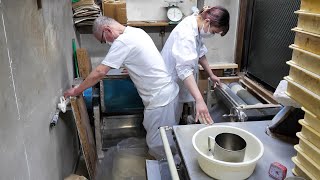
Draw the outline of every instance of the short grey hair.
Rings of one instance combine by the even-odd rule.
[[[104,25],[110,25],[115,23],[117,22],[113,19],[109,17],[103,16],[99,16],[101,17],[96,18],[93,24],[92,30],[93,32],[93,34],[97,34],[100,33],[103,26]]]

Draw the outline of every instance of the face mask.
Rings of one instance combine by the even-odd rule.
[[[112,44],[113,42],[106,41],[108,45],[112,46]]]
[[[200,31],[200,36],[204,38],[207,38],[215,36],[213,35],[215,34],[210,33],[210,25],[209,23],[209,27],[207,32],[204,31],[204,23]]]
[[[112,46],[113,42],[106,41],[106,43],[110,46]],[[112,36],[115,41],[115,39],[113,35],[112,30],[111,32]]]

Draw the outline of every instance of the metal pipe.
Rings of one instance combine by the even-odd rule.
[[[167,159],[172,180],[179,180],[179,176],[176,168],[172,153],[168,140],[166,133],[166,130],[171,129],[167,126],[166,126],[158,128],[160,129],[160,133],[164,147],[165,152]]]
[[[58,122],[59,117],[60,109],[56,109],[56,110],[51,120],[50,124],[50,128],[54,127],[54,125],[55,127]]]
[[[283,107],[279,104],[257,104],[255,105],[243,105],[239,106],[239,109],[243,110],[248,109],[259,109],[274,108],[278,108]]]
[[[229,86],[232,91],[233,92],[243,100],[246,104],[251,105],[262,104],[261,102],[246,90],[238,83],[236,82],[232,82],[234,83],[230,83]]]
[[[231,90],[228,86],[222,83],[221,86],[217,86],[214,91],[218,99],[222,100],[222,101],[229,109],[235,107],[239,107],[241,105],[246,105],[246,103],[239,97],[234,93]]]
[[[227,85],[222,83],[221,86],[222,89],[230,96],[231,96],[232,99],[239,105],[247,105],[244,101],[231,90]]]

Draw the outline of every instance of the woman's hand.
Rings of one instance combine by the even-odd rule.
[[[208,110],[207,106],[203,100],[201,101],[196,101],[196,116],[195,120],[197,123],[198,119],[199,119],[202,124],[213,124],[213,121],[208,111]]]
[[[219,87],[221,84],[220,78],[218,78],[218,77],[214,75],[210,77],[210,78],[214,85],[215,88],[217,84]]]

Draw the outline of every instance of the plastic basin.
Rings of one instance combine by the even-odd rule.
[[[230,126],[220,125],[215,125],[201,129],[195,133],[192,139],[193,146],[197,152],[197,156],[198,162],[202,170],[209,176],[218,179],[234,180],[235,179],[245,179],[249,177],[253,172],[256,166],[257,161],[262,157],[264,150],[263,145],[259,139],[249,132],[242,129]],[[208,137],[210,136],[214,137],[221,133],[231,133],[236,134],[242,137],[246,141],[247,145],[244,160],[245,161],[236,163],[222,161],[214,159],[214,158],[208,147]],[[214,149],[210,150],[213,151]]]

